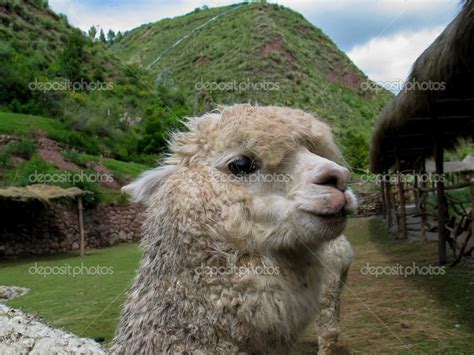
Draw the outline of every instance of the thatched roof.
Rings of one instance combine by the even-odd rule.
[[[474,156],[469,155],[462,161],[448,161],[443,163],[443,172],[448,173],[459,173],[474,172]],[[434,161],[427,161],[425,165],[425,172],[432,173],[436,172],[435,163]]]
[[[0,200],[10,200],[21,201],[38,200],[42,202],[48,202],[51,200],[62,198],[74,198],[85,194],[87,193],[78,188],[73,187],[71,188],[65,189],[58,186],[36,184],[23,187],[11,187],[0,189]]]
[[[372,171],[378,173],[393,166],[395,162],[395,151],[401,159],[404,168],[412,168],[420,156],[427,157],[433,156],[433,136],[439,134],[445,149],[454,149],[460,138],[472,139],[474,133],[474,0],[466,2],[459,14],[415,62],[407,81],[412,87],[418,85],[416,89],[406,90],[402,89],[398,95],[384,110],[376,123],[370,147],[370,166]],[[434,90],[419,90],[419,84],[424,88],[429,87]]]

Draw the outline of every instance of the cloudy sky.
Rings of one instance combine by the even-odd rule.
[[[413,62],[421,53],[441,32],[460,10],[462,5],[460,0],[293,0],[269,1],[285,5],[303,14],[311,23],[320,28],[373,80],[380,82],[392,82],[405,79]],[[90,26],[95,25],[106,30],[125,31],[145,23],[156,21],[163,18],[182,15],[204,5],[211,7],[220,6],[234,3],[239,1],[215,0],[176,0],[172,1],[154,0],[49,0],[50,5],[55,11],[66,14],[72,24],[86,31]]]

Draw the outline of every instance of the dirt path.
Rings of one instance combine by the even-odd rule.
[[[353,353],[390,354],[474,354],[474,270],[461,267],[440,269],[436,265],[436,242],[405,242],[395,241],[390,238],[384,224],[380,220],[372,218],[350,220],[346,233],[353,245],[356,257],[349,276],[349,281],[342,300],[342,333],[340,337],[338,353],[343,354]],[[314,353],[317,348],[314,335],[309,329],[297,349],[299,353]],[[418,275],[404,275],[409,274],[415,269]],[[384,275],[374,275],[382,271]],[[406,267],[402,272],[400,266]]]

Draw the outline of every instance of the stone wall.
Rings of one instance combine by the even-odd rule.
[[[76,203],[62,203],[56,202],[46,206],[38,202],[22,202],[2,201],[0,205],[0,214],[2,218],[0,225],[0,256],[17,256],[51,254],[70,251],[79,249],[79,227]],[[84,210],[85,248],[97,248],[115,245],[124,242],[135,242],[141,239],[141,226],[143,219],[143,207],[139,205],[125,204],[127,205],[101,204],[96,207]]]

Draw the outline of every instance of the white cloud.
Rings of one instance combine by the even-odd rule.
[[[98,4],[94,6],[84,3],[78,0],[49,0],[49,4],[52,9],[57,12],[66,14],[70,23],[86,32],[92,25],[105,30],[111,29],[115,31],[126,31],[146,23],[157,21],[164,18],[183,15],[197,8],[207,4],[208,2],[204,0],[189,0],[169,2],[156,0],[143,2],[138,2],[130,1],[129,3],[110,6]],[[212,6],[220,6],[232,4],[233,0],[218,0],[212,2]]]
[[[413,32],[401,32],[385,37],[380,37],[372,39],[362,45],[353,47],[347,54],[356,65],[368,75],[370,79],[379,82],[392,82],[406,79],[413,63],[417,58],[436,38],[444,29],[443,27],[434,27],[434,28]]]
[[[48,0],[52,10],[66,14],[73,25],[85,31],[93,25],[98,26],[106,30],[122,31],[131,29],[145,23],[157,21],[163,18],[182,15],[204,5],[215,7],[232,4],[235,0],[185,0],[169,1],[157,0],[121,2],[111,5],[106,1],[103,5],[100,1],[94,2],[85,2],[78,0]],[[414,1],[400,0],[381,1],[377,0],[321,0],[317,1],[303,0],[271,0],[268,2],[275,2],[289,7],[307,16],[318,12],[351,11],[355,9],[364,9],[371,16],[382,16],[387,14],[391,15],[403,13],[409,13],[426,14],[446,6],[450,2],[458,2],[458,0],[418,0]]]
[[[49,5],[57,12],[65,13],[68,17],[70,23],[86,31],[93,25],[106,30],[111,29],[117,32],[131,29],[145,23],[157,21],[163,18],[183,15],[198,7],[205,5],[212,7],[227,5],[236,2],[232,0],[178,0],[171,2],[160,0],[139,0],[127,2],[85,2],[78,0],[50,0]],[[381,36],[373,37],[365,43],[354,47],[347,53],[357,66],[365,72],[373,81],[387,81],[404,80],[408,74],[412,64],[422,52],[441,32],[444,26],[430,27],[411,31],[397,32],[396,24],[390,22],[369,30],[375,35],[380,32]],[[324,13],[326,17],[330,18],[342,12],[357,9],[355,16],[367,18],[368,23],[377,19],[394,18],[393,21],[400,22],[399,16],[405,17],[409,14],[416,14],[411,21],[433,17],[433,11],[441,12],[448,18],[452,18],[459,7],[459,0],[418,0],[414,1],[400,0],[383,1],[379,0],[321,0],[317,1],[301,0],[272,0],[289,7],[307,16],[312,13]],[[356,31],[351,34],[358,37],[364,34],[361,27],[362,34]],[[392,27],[392,34],[386,34],[387,27]],[[336,22],[345,20],[335,16]],[[343,22],[339,25],[344,27],[347,22]]]
[[[460,0],[413,0],[409,1],[405,0],[387,0],[383,1],[379,0],[320,0],[316,1],[306,0],[276,0],[271,2],[275,2],[289,7],[297,11],[304,13],[309,13],[319,11],[346,11],[351,8],[364,8],[372,13],[387,14],[402,13],[400,12],[409,13],[431,12],[441,8],[446,8],[447,4],[451,3],[458,4]]]

